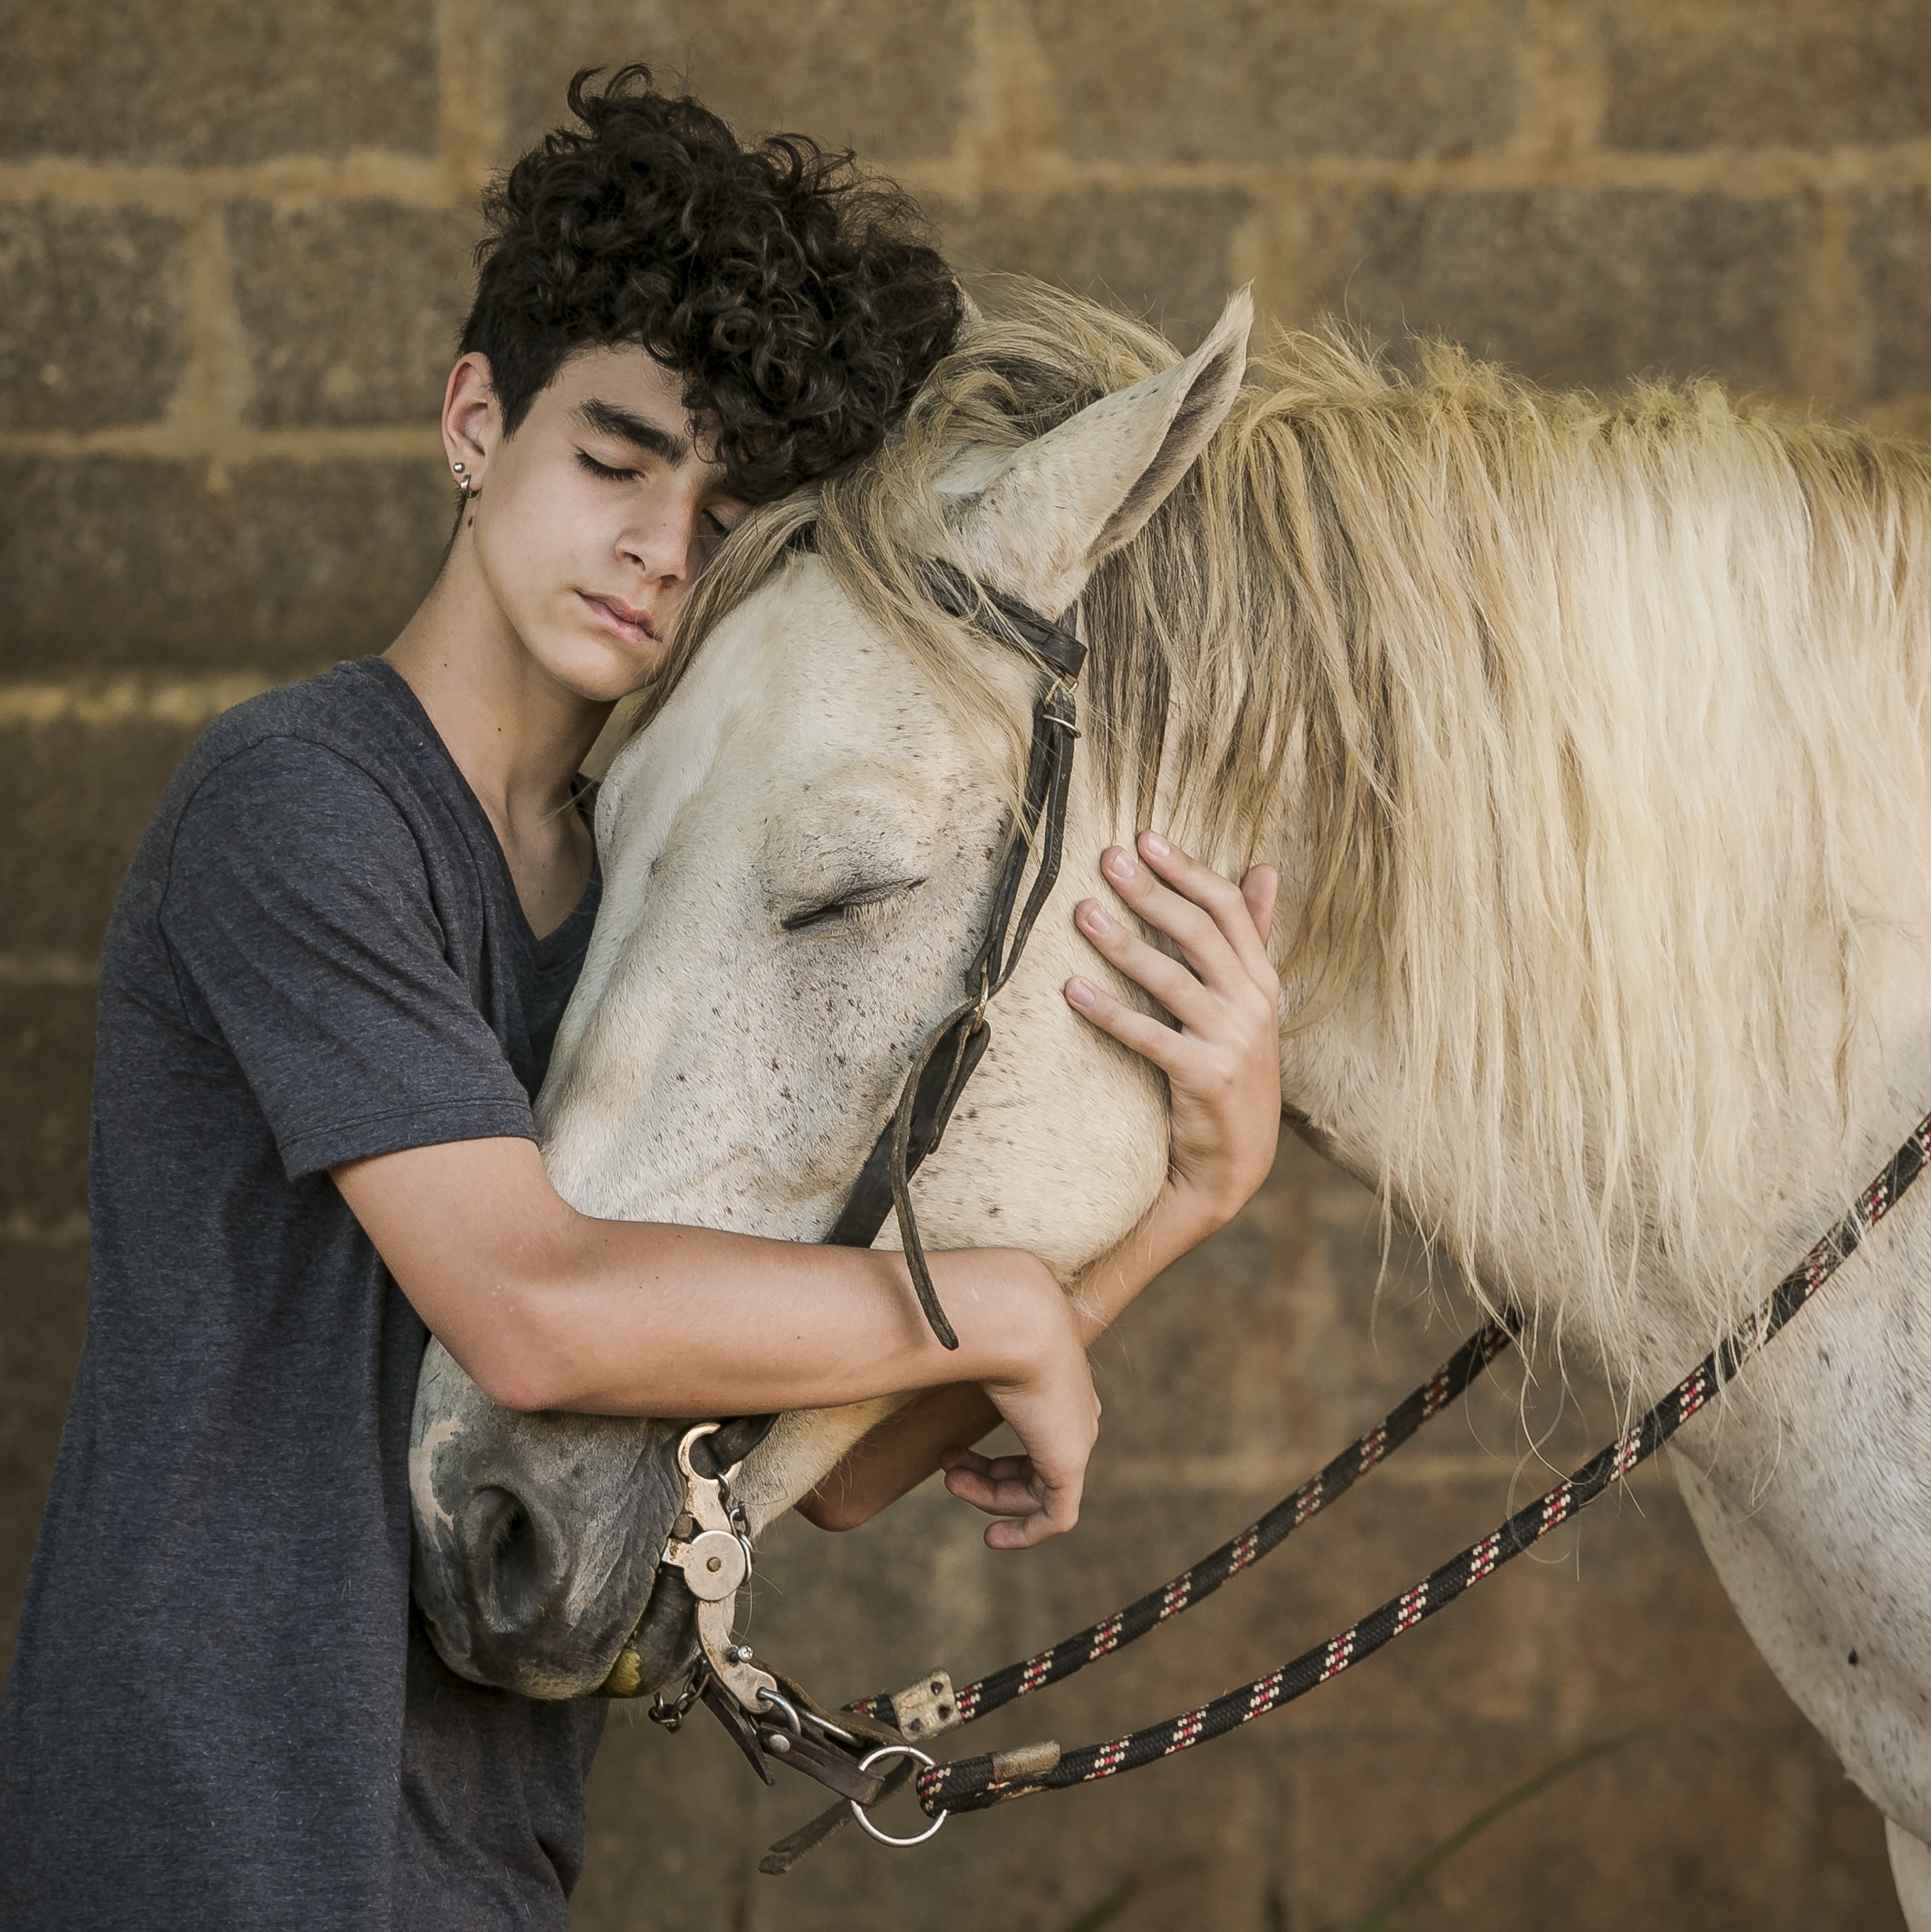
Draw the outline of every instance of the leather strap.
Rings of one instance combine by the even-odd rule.
[[[1087,648],[1070,630],[939,559],[926,565],[924,578],[937,607],[1036,662],[1048,680],[1036,702],[1021,815],[1012,826],[985,931],[964,976],[967,998],[934,1029],[911,1060],[895,1110],[874,1142],[826,1244],[869,1249],[889,1215],[895,1213],[913,1288],[935,1336],[949,1350],[959,1343],[936,1293],[910,1200],[910,1179],[939,1144],[959,1098],[991,1041],[984,1009],[1009,981],[1059,874],[1077,724],[1071,686],[1083,670]],[[775,1423],[775,1415],[734,1418],[693,1448],[692,1466],[716,1478],[763,1442]],[[1037,872],[1022,908],[1018,900],[1028,862],[1037,854]]]

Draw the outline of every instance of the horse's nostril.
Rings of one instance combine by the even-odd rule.
[[[463,1510],[458,1532],[469,1564],[475,1599],[487,1626],[499,1635],[526,1632],[541,1622],[559,1582],[556,1551],[537,1519],[520,1498],[506,1489],[493,1486],[476,1490]]]

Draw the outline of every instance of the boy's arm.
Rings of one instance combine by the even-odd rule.
[[[1090,1266],[1066,1291],[1088,1346],[1157,1274],[1232,1218],[1264,1180],[1273,1162],[1280,1117],[1277,981],[1265,950],[1278,880],[1272,868],[1254,868],[1239,887],[1150,833],[1139,840],[1140,866],[1116,849],[1102,861],[1108,880],[1140,919],[1180,944],[1186,965],[1129,933],[1116,920],[1093,919],[1097,902],[1084,902],[1076,914],[1083,932],[1113,964],[1157,998],[1180,1024],[1172,1028],[1075,980],[1066,992],[1076,1010],[1159,1066],[1168,1080],[1171,1120],[1169,1176],[1152,1207],[1126,1238]],[[940,1388],[887,1419],[859,1443],[798,1507],[810,1521],[827,1529],[855,1527],[943,1466],[952,1494],[997,1516],[1020,1508],[1033,1474],[1024,1456],[989,1460],[971,1449],[1001,1418],[976,1386]]]
[[[1006,1250],[934,1255],[933,1270],[961,1345],[948,1352],[931,1336],[896,1254],[790,1244],[675,1225],[598,1220],[579,1214],[555,1193],[531,1141],[502,1138],[440,1143],[390,1153],[331,1170],[344,1198],[424,1321],[487,1395],[508,1408],[675,1418],[832,1406],[967,1380],[1027,1444],[1034,1488],[997,1546],[1020,1548],[1072,1527],[1098,1416],[1076,1321],[1049,1272],[1032,1256]]]

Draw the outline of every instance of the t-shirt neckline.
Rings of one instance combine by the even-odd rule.
[[[378,689],[400,710],[445,768],[493,860],[507,902],[514,912],[522,940],[532,952],[539,971],[550,970],[559,960],[570,957],[578,922],[593,917],[601,896],[601,866],[593,836],[590,872],[578,901],[557,926],[545,935],[536,934],[517,890],[514,879],[495,826],[412,686],[381,655],[372,655],[350,662],[350,668],[367,670],[373,676]],[[595,787],[580,773],[574,781],[574,797],[580,811]]]

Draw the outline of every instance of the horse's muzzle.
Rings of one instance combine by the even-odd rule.
[[[550,1700],[591,1694],[602,1687],[635,1632],[643,1690],[665,1682],[689,1646],[690,1612],[658,1586],[658,1567],[682,1492],[676,1460],[679,1426],[582,1416],[517,1414],[496,1408],[446,1355],[424,1361],[411,1450],[413,1592],[438,1653],[451,1669],[474,1682]],[[639,1621],[658,1595],[664,1599],[649,1645],[642,1644]]]

